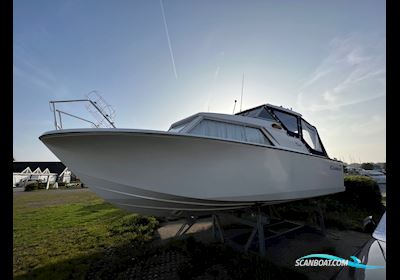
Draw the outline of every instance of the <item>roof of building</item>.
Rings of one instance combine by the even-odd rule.
[[[47,168],[50,172],[50,173],[54,173],[61,174],[64,170],[67,167],[61,162],[15,162],[14,160],[13,165],[13,172],[18,173],[22,172],[22,171],[28,167],[33,171],[37,169],[39,167],[41,171],[43,171]]]

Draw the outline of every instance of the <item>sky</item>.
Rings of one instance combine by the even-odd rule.
[[[238,100],[236,112],[240,106],[243,72],[244,80],[242,106],[243,110],[266,103],[287,107],[301,113],[306,120],[316,126],[329,156],[348,162],[386,162],[386,1],[297,1],[147,0],[91,1],[65,0],[42,1],[14,0],[13,57],[13,129],[14,159],[21,161],[50,161],[58,159],[37,139],[43,132],[55,129],[48,101],[64,99],[81,99],[94,89],[116,110],[115,125],[120,128],[167,130],[172,123],[198,112],[233,113],[234,100]],[[59,108],[70,112],[88,114],[83,106],[66,106]],[[64,118],[64,127],[89,127],[84,123]]]

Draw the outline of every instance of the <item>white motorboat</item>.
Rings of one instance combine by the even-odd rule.
[[[368,176],[378,183],[379,184],[386,184],[386,175],[378,170],[365,170],[365,171],[364,175]]]
[[[344,191],[343,170],[342,162],[329,158],[321,141],[316,128],[304,120],[299,113],[284,108],[266,104],[233,115],[212,113],[199,113],[172,124],[168,131],[162,131],[110,128],[73,129],[58,129],[44,133],[40,139],[82,182],[107,201],[133,212],[159,216],[183,216],[246,208],[258,205],[273,204],[331,194]]]

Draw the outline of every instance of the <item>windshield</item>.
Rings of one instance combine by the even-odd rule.
[[[287,129],[290,132],[294,134],[298,135],[298,126],[297,117],[291,114],[286,113],[278,110],[273,110],[273,112],[280,121]]]
[[[249,117],[258,118],[267,120],[271,121],[275,121],[275,118],[266,110],[264,106],[254,109],[236,114],[239,115]]]

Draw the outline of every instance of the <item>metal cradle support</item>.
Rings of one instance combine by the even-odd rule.
[[[212,217],[212,230],[214,239],[219,241],[222,243],[226,242],[225,241],[224,237],[224,233],[220,222],[219,216],[215,214],[213,214]]]
[[[213,214],[213,234],[215,239],[230,245],[240,251],[247,252],[258,247],[259,254],[262,256],[266,256],[266,242],[272,239],[298,230],[305,227],[304,225],[283,219],[273,206],[268,206],[268,214],[264,214],[259,207],[258,207],[251,212],[250,217],[245,219],[231,214],[223,213]],[[221,217],[225,217],[234,223],[250,227],[250,235],[246,235],[246,233],[228,237],[225,235],[219,219]],[[321,207],[317,204],[316,210],[317,218],[322,232],[325,236],[325,226]],[[244,237],[246,242],[240,244],[234,240],[241,236]]]
[[[269,206],[268,215],[262,212],[260,207],[253,208],[248,218],[243,218],[232,214],[224,213],[215,213],[211,215],[212,221],[212,233],[215,240],[222,243],[227,243],[238,250],[248,253],[252,246],[256,244],[260,255],[265,257],[266,251],[266,241],[276,237],[284,235],[304,227],[304,225],[289,221],[283,219],[273,206]],[[226,233],[222,227],[221,218],[226,218],[236,224],[244,225],[250,228],[251,232],[248,238],[245,234],[246,241],[244,245],[238,243],[234,241],[234,237],[227,237]],[[177,237],[183,236],[197,221],[200,217],[188,216],[175,235]],[[316,200],[314,202],[316,218],[322,234],[325,236],[326,232],[322,207]],[[265,236],[266,232],[268,237]]]
[[[315,213],[317,220],[318,223],[320,228],[321,234],[324,236],[326,236],[326,229],[325,225],[324,218],[323,210],[319,202],[315,200],[313,203],[315,206]]]
[[[196,222],[197,220],[197,218],[193,216],[190,216],[186,218],[185,221],[179,229],[177,233],[176,232],[175,237],[181,236],[185,234]]]
[[[213,235],[215,239],[221,242],[225,242],[226,241],[238,249],[243,251],[248,252],[255,238],[257,237],[259,250],[260,255],[265,256],[266,249],[265,244],[264,227],[270,223],[270,218],[262,213],[258,206],[256,214],[252,213],[255,217],[255,221],[253,220],[240,218],[236,216],[228,214],[222,213],[213,215]],[[220,217],[226,217],[238,224],[242,224],[253,228],[244,246],[241,246],[234,242],[234,241],[224,237],[224,232],[221,225],[220,221]]]
[[[264,230],[264,226],[265,224],[263,223],[264,221],[262,216],[261,215],[260,209],[258,209],[257,220],[257,233],[259,244],[259,249],[261,256],[265,256],[265,241]],[[268,225],[269,223],[269,218],[267,221]],[[248,250],[248,248],[245,249]],[[249,241],[248,242],[249,244]]]

